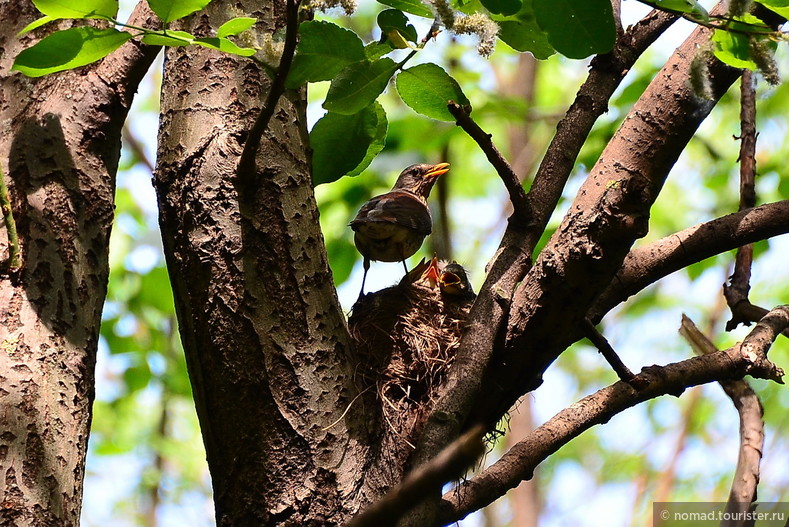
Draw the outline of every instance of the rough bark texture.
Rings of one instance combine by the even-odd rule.
[[[526,390],[539,384],[542,373],[563,350],[580,336],[581,323],[594,300],[612,280],[634,241],[647,233],[649,212],[671,168],[698,126],[713,108],[714,103],[741,73],[715,60],[709,64],[714,100],[696,98],[688,84],[690,63],[699,46],[709,38],[709,30],[700,28],[673,55],[636,104],[606,148],[577,195],[569,212],[515,293],[507,330],[506,347],[487,374],[483,389],[489,396],[478,405],[477,416],[489,418],[500,415]]]
[[[355,393],[347,327],[335,293],[319,226],[307,157],[302,97],[294,104],[282,97],[260,145],[253,184],[235,185],[235,172],[245,137],[264,101],[271,80],[251,61],[200,48],[169,51],[164,80],[158,166],[155,178],[165,250],[174,289],[178,318],[213,483],[217,525],[329,525],[341,522],[369,498],[363,482],[368,424],[356,416],[364,407],[352,403]],[[285,2],[216,2],[187,22],[187,29],[200,36],[241,12],[260,20],[256,26],[259,38],[284,26]],[[252,204],[248,218],[238,203]]]
[[[24,268],[14,275],[0,277],[0,472],[4,484],[0,501],[0,525],[79,525],[82,484],[94,386],[94,368],[100,320],[108,279],[108,244],[113,212],[114,178],[119,158],[121,129],[137,84],[154,57],[129,43],[99,65],[34,80],[9,71],[15,54],[48,32],[44,27],[18,40],[15,33],[39,15],[29,2],[0,2],[0,69],[3,73],[0,103],[0,158],[8,184],[21,243]]]

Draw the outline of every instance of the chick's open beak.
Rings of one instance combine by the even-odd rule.
[[[443,162],[445,163],[440,163],[432,166],[428,172],[424,174],[424,178],[434,178],[444,174],[449,171],[449,163]]]
[[[427,281],[427,282],[431,288],[435,288],[440,280],[440,275],[438,267],[438,261],[437,257],[433,257],[430,262],[426,270],[422,273],[421,281]]]

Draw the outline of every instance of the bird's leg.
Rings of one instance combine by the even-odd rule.
[[[362,298],[364,295],[364,288],[366,280],[367,273],[370,267],[370,259],[365,256],[363,259],[363,267],[364,271],[362,284],[358,299],[357,300]]]
[[[405,259],[402,260],[402,261],[404,268],[405,273],[406,275],[408,274],[408,270]]]

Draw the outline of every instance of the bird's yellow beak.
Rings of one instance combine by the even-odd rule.
[[[424,174],[424,178],[434,178],[444,174],[448,172],[450,164],[448,163],[438,163],[440,164],[433,165],[428,172]]]
[[[439,278],[439,282],[443,287],[450,288],[457,288],[461,283],[460,277],[456,274],[449,271],[446,271],[441,274]]]

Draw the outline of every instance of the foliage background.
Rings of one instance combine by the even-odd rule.
[[[98,362],[97,395],[90,446],[82,524],[88,526],[213,525],[209,478],[176,325],[158,231],[155,197],[149,181],[155,154],[160,69],[153,68],[130,114],[118,183],[116,219],[111,245],[111,274]],[[690,389],[679,399],[665,397],[641,405],[580,436],[539,467],[536,476],[542,509],[540,525],[651,525],[651,501],[725,501],[737,455],[738,423],[736,411],[717,384]],[[452,257],[468,267],[473,284],[479,286],[507,218],[507,192],[474,143],[453,125],[419,117],[389,92],[381,98],[390,122],[385,150],[362,175],[317,187],[322,225],[342,303],[349,310],[361,284],[361,266],[347,223],[365,199],[388,189],[400,168],[417,161],[450,161],[453,170],[432,198],[433,205],[445,203],[437,221],[448,226]],[[489,61],[475,54],[473,38],[454,38],[441,34],[410,65],[429,59],[444,66],[460,83],[474,108],[474,117],[508,157],[530,176],[585,74],[588,63],[555,56],[535,64],[500,43]],[[727,315],[720,287],[730,273],[734,254],[725,254],[680,271],[642,292],[603,320],[604,333],[631,369],[679,360],[692,354],[677,333],[681,313],[686,313],[724,348],[743,336],[746,327],[727,334],[722,331]],[[711,114],[676,165],[652,213],[646,242],[737,209],[738,95],[736,86]],[[657,42],[630,73],[586,144],[551,225],[556,226],[565,207],[632,103],[692,26],[681,21]],[[567,352],[548,370],[543,386],[527,396],[537,426],[579,398],[617,380],[595,349],[581,342]],[[758,202],[774,201],[789,196],[789,177],[786,173],[789,87],[785,82],[774,88],[758,83]],[[765,407],[766,437],[759,501],[788,501],[789,392],[772,383],[751,380]],[[769,308],[789,299],[789,241],[786,236],[758,245],[751,301]],[[373,41],[379,34],[368,34],[382,5],[365,0],[354,17],[329,17]],[[462,524],[506,526],[513,516],[507,499]],[[368,279],[368,291],[388,285],[400,279],[400,264],[374,263]],[[319,118],[328,83],[310,84],[310,126]],[[623,3],[624,24],[632,23],[649,10],[644,5],[628,0]],[[524,100],[520,71],[534,65],[534,100]],[[789,369],[789,344],[780,338],[770,355],[779,366]],[[447,247],[426,245],[410,262],[437,251],[447,255]],[[782,74],[789,72],[785,47],[780,45],[777,58]],[[486,456],[486,463],[496,460],[498,446]],[[427,30],[414,21],[420,36]]]

